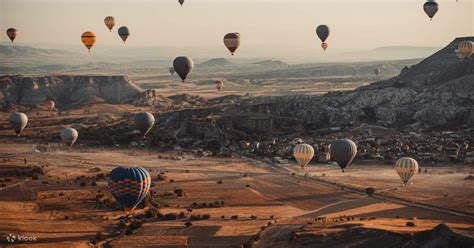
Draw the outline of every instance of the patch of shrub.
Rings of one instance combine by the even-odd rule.
[[[170,221],[168,220],[176,220],[178,216],[176,213],[169,213],[164,216],[164,220]]]
[[[186,223],[185,221],[185,226],[188,227],[189,227],[193,225],[192,222],[188,221]]]
[[[209,220],[211,216],[210,214],[204,214],[200,217],[204,220]]]
[[[408,221],[410,222],[406,222],[406,226],[409,227],[416,227],[416,223],[414,222]]]
[[[175,188],[177,189],[174,189],[174,193],[179,197],[183,197],[184,193],[183,189],[179,188]]]
[[[86,185],[86,183],[85,182],[81,182],[80,185],[80,187],[85,187]]]
[[[373,196],[371,195],[375,194],[375,189],[372,187],[368,187],[370,188],[366,188],[365,191],[368,196]]]
[[[236,220],[240,217],[238,215],[234,215],[232,216],[231,217],[232,220]]]

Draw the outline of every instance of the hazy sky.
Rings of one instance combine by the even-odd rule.
[[[439,0],[440,10],[431,22],[422,10],[423,0],[375,0],[371,1],[347,0],[185,0],[184,6],[180,7],[176,0],[4,0],[0,0],[0,28],[4,30],[9,27],[16,27],[19,31],[17,42],[21,44],[42,43],[71,44],[83,48],[79,38],[83,31],[92,31],[96,33],[98,41],[94,49],[103,49],[108,46],[122,44],[116,33],[119,26],[124,25],[129,27],[132,32],[126,45],[132,47],[152,46],[197,49],[215,49],[225,51],[222,40],[225,33],[232,32],[240,32],[242,36],[242,44],[237,53],[243,56],[249,55],[283,57],[291,55],[302,56],[312,53],[322,53],[319,40],[315,34],[315,29],[318,24],[327,24],[332,32],[328,40],[329,47],[328,52],[362,50],[385,46],[403,45],[440,47],[445,45],[457,36],[474,36],[473,19],[474,7],[473,0]],[[116,17],[117,25],[110,34],[102,20],[108,15]],[[6,35],[1,35],[1,41],[7,41]]]

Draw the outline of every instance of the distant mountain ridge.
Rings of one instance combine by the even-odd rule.
[[[429,47],[407,46],[387,46],[383,47],[379,47],[371,50],[356,52],[342,53],[340,56],[349,60],[363,61],[382,60],[388,60],[386,59],[395,60],[400,60],[420,58],[424,58],[431,55],[435,52],[441,48],[437,47]]]

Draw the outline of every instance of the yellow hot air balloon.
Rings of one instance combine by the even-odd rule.
[[[107,16],[104,20],[105,25],[106,25],[110,32],[112,31],[110,30],[114,27],[115,23],[115,20],[113,16]]]
[[[395,168],[402,180],[404,185],[406,185],[413,176],[418,170],[418,164],[416,160],[412,158],[407,157],[403,157],[396,161]]]
[[[314,150],[312,146],[307,144],[299,144],[295,146],[293,150],[293,154],[295,158],[301,167],[302,168],[304,168],[312,159],[314,155]]]
[[[96,41],[96,36],[93,32],[87,31],[82,34],[81,39],[83,43],[87,48],[90,53],[90,51],[91,47],[92,48]]]

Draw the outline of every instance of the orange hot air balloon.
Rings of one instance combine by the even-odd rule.
[[[324,51],[328,48],[328,44],[324,42],[324,43],[321,44],[321,48],[322,47]]]
[[[51,100],[49,100],[45,102],[45,106],[48,111],[52,111],[53,110],[55,106],[55,102]]]
[[[16,37],[18,33],[18,31],[14,28],[11,28],[7,29],[7,35],[11,41],[13,44],[13,42]]]
[[[93,32],[87,31],[82,34],[81,39],[84,45],[85,45],[89,52],[90,52],[91,47],[92,48],[96,41],[96,36]]]

